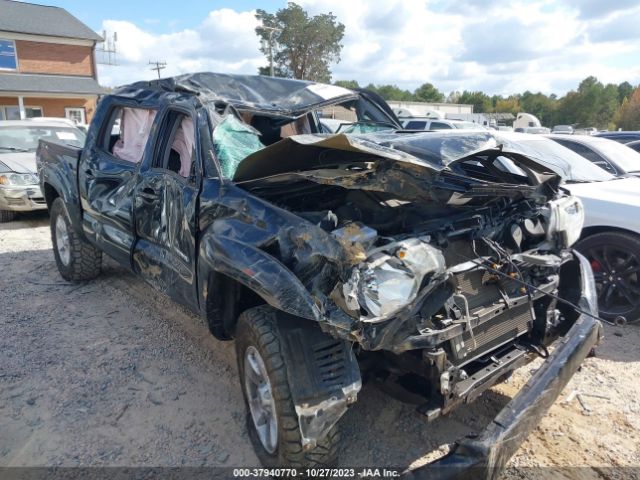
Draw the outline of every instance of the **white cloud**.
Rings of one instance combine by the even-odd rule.
[[[231,9],[213,10],[197,27],[164,34],[154,34],[129,21],[107,20],[103,21],[103,29],[109,32],[118,32],[117,51],[118,66],[99,65],[99,79],[102,84],[109,86],[116,86],[139,80],[152,79],[156,74],[147,63],[150,61],[164,61],[168,66],[160,73],[164,76],[171,76],[183,73],[198,71],[212,71],[234,73],[256,73],[259,66],[265,63],[259,49],[259,42],[254,32],[257,23],[253,11],[237,12]]]
[[[629,20],[638,16],[629,14],[630,1],[616,8],[601,8],[598,14],[577,2],[561,2],[557,0],[512,0],[508,2],[464,0],[452,4],[438,1],[388,0],[383,3],[364,0],[298,0],[310,14],[332,12],[346,26],[340,63],[333,67],[333,79],[356,80],[361,84],[396,84],[402,88],[413,89],[425,82],[431,82],[444,92],[455,90],[483,90],[489,93],[509,94],[528,90],[562,94],[578,85],[579,81],[589,75],[596,75],[601,81],[618,83],[627,80],[634,84],[640,83],[640,68],[635,60],[640,53],[640,39]],[[111,86],[155,77],[147,62],[158,60],[167,62],[167,68],[161,73],[166,76],[201,70],[240,73],[256,73],[258,67],[265,64],[254,30],[257,24],[253,11],[240,12],[227,8],[212,11],[198,25],[164,34],[152,33],[129,21],[105,20],[102,27],[109,31],[118,31],[119,67],[100,66],[101,83]]]

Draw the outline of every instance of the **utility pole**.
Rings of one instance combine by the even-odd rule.
[[[273,57],[273,37],[274,33],[280,32],[282,30],[276,27],[261,26],[257,28],[270,32],[269,33],[268,48],[269,53],[270,75],[272,77],[274,76]]]
[[[155,62],[149,61],[148,64],[151,65],[156,65],[150,69],[152,70],[156,70],[158,75],[158,79],[160,79],[160,71],[165,68],[166,68],[166,62],[154,61]]]

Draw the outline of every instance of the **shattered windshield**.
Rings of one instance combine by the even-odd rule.
[[[260,141],[259,134],[255,129],[241,121],[231,114],[229,114],[214,128],[213,135],[213,139],[215,152],[221,167],[223,177],[229,179],[233,177],[238,166],[242,160],[251,154],[265,147]]]

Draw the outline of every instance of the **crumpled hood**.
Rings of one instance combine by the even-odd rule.
[[[0,162],[1,162],[14,172],[19,173],[36,173],[36,156],[35,152],[13,152],[11,153],[0,153]]]
[[[505,152],[524,156],[535,162],[550,172],[554,172],[564,178],[570,175],[571,167],[562,157],[550,154],[547,150],[542,151],[536,148],[536,142],[531,142],[531,135],[518,133],[488,130],[484,131],[448,131],[428,132],[413,134],[390,132],[381,132],[358,136],[363,140],[373,142],[381,146],[408,153],[430,168],[441,171],[452,163],[480,152],[498,149]],[[536,141],[543,141],[539,137]]]
[[[301,135],[291,136],[262,149],[246,157],[239,165],[234,176],[236,182],[304,169],[308,163],[305,159],[313,149],[333,149],[374,155],[396,161],[425,167],[429,170],[437,172],[444,170],[452,163],[479,152],[501,150],[505,152],[519,154],[528,158],[544,170],[565,177],[571,171],[571,167],[560,157],[554,157],[550,161],[548,152],[540,152],[533,146],[517,141],[529,138],[526,134],[520,134],[505,136],[496,131],[466,131],[450,132],[398,133],[390,131],[369,134]]]

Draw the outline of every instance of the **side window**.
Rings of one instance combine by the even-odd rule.
[[[446,129],[450,129],[452,128],[450,125],[440,122],[431,122],[430,126],[430,130],[437,130]]]
[[[160,168],[174,172],[185,178],[190,178],[194,176],[195,168],[195,133],[194,122],[190,116],[180,112],[174,111],[169,111],[161,129],[162,140],[157,151],[154,163],[154,168]]]
[[[117,107],[112,110],[104,135],[101,148],[105,151],[120,159],[134,163],[140,162],[142,158],[144,150],[149,138],[152,125],[156,114],[156,110],[150,109],[123,107]]]
[[[424,121],[411,121],[407,122],[404,128],[408,130],[424,130],[426,126],[426,122]]]
[[[604,158],[590,148],[584,145],[568,141],[559,140],[558,143],[566,147],[590,161],[599,167],[611,173],[616,174],[616,169]]]

